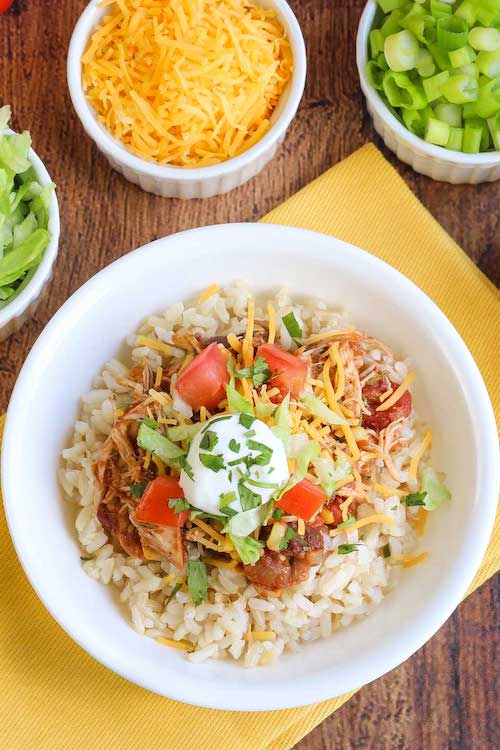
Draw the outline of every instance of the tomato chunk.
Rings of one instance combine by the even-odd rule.
[[[268,383],[268,388],[277,387],[281,393],[271,399],[275,402],[281,402],[288,392],[292,398],[298,397],[303,391],[307,374],[307,364],[294,355],[273,344],[263,344],[257,349],[256,358],[263,357],[267,364],[271,372],[271,377]]]
[[[135,518],[140,522],[150,523],[161,526],[178,528],[184,526],[190,511],[184,511],[178,514],[175,513],[173,508],[170,508],[168,503],[170,499],[184,497],[182,489],[175,478],[168,476],[160,476],[149,482],[140,503],[135,512]]]
[[[362,390],[362,395],[366,406],[369,410],[370,414],[363,414],[363,426],[367,428],[380,432],[393,422],[398,419],[409,416],[412,408],[412,396],[407,390],[396,403],[385,411],[375,411],[383,402],[380,401],[380,396],[391,388],[394,390],[399,386],[386,378],[381,378],[373,383],[365,385]]]
[[[305,479],[286,492],[276,504],[276,507],[282,509],[288,514],[293,515],[308,522],[312,517],[325,502],[329,498],[320,486],[314,484],[308,480]]]
[[[181,399],[191,406],[194,411],[198,411],[202,405],[210,410],[214,409],[225,396],[225,387],[229,382],[230,378],[227,368],[227,359],[215,341],[199,353],[180,375],[176,382],[175,387]]]

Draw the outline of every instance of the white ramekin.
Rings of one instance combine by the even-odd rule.
[[[367,60],[369,34],[372,28],[378,6],[375,0],[368,0],[360,21],[357,36],[357,64],[362,89],[365,96],[368,110],[372,117],[375,128],[386,144],[398,157],[402,161],[408,164],[416,171],[437,180],[453,183],[476,183],[496,180],[500,178],[500,151],[475,154],[466,154],[446,149],[426,142],[406,129],[392,114],[380,97],[377,91],[368,82],[365,71]]]
[[[275,9],[284,27],[291,45],[294,67],[293,74],[272,117],[272,126],[265,136],[249,150],[238,156],[213,166],[190,169],[173,166],[162,166],[142,159],[132,154],[99,123],[92,106],[87,101],[81,85],[81,58],[87,46],[89,37],[107,8],[99,7],[100,0],[91,0],[77,23],[72,36],[68,53],[67,70],[68,84],[72,102],[86,132],[109,161],[111,165],[128,180],[140,186],[143,190],[167,197],[188,198],[204,198],[228,192],[256,176],[274,156],[278,147],[284,140],[288,126],[294,117],[303,93],[306,74],[306,55],[304,41],[299,24],[288,3],[283,0],[258,0],[260,5]]]
[[[35,314],[37,307],[51,280],[53,265],[57,256],[59,244],[60,225],[59,210],[56,191],[53,191],[49,210],[48,229],[52,235],[49,244],[45,250],[42,260],[31,279],[17,296],[3,308],[0,309],[0,341],[4,340],[13,333],[19,330],[23,324]],[[52,183],[51,179],[43,163],[34,151],[30,148],[29,159],[36,173],[38,180],[43,187]]]

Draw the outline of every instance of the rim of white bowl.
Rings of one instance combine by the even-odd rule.
[[[51,234],[51,238],[44,252],[42,259],[33,276],[21,293],[0,310],[0,330],[7,324],[24,313],[29,306],[38,298],[49,279],[58,253],[60,232],[60,220],[58,200],[55,189],[52,193],[49,209],[48,229]],[[52,181],[46,168],[34,150],[30,147],[29,160],[35,170],[38,180],[42,186],[50,185]],[[7,129],[8,134],[15,134],[11,129]]]
[[[361,16],[358,28],[356,44],[356,61],[362,90],[366,98],[377,113],[398,136],[402,140],[408,142],[413,148],[425,155],[433,157],[441,161],[472,168],[480,166],[494,165],[500,162],[500,151],[485,152],[476,154],[468,154],[461,152],[449,150],[433,144],[428,143],[405,128],[390,111],[380,97],[377,91],[367,80],[365,69],[368,57],[367,52],[370,32],[372,28],[376,11],[378,7],[376,0],[368,0]]]
[[[257,159],[285,133],[295,115],[301,100],[305,86],[307,63],[305,43],[299,23],[289,4],[284,0],[267,0],[268,4],[274,7],[285,24],[292,51],[294,68],[287,100],[283,109],[264,136],[248,150],[237,156],[217,164],[204,167],[190,168],[175,166],[165,166],[144,160],[133,154],[122,144],[102,125],[98,121],[91,105],[86,100],[81,83],[81,58],[86,48],[88,40],[102,9],[98,7],[101,0],[91,0],[81,15],[74,29],[68,50],[67,67],[67,77],[70,96],[76,112],[87,134],[107,154],[113,159],[131,169],[153,177],[188,182],[224,176],[245,167]]]
[[[189,230],[153,241],[120,258],[96,274],[71,296],[51,319],[32,349],[20,373],[11,398],[6,420],[1,467],[4,502],[8,525],[18,557],[31,584],[48,611],[73,640],[100,662],[121,676],[151,691],[192,705],[238,711],[263,711],[308,705],[359,688],[393,669],[411,656],[432,637],[453,612],[465,595],[481,563],[491,535],[496,515],[500,470],[495,417],[485,384],[471,353],[452,324],[431,299],[404,275],[372,254],[338,239],[308,230],[272,224],[241,223],[216,225]],[[407,629],[404,637],[380,653],[376,652],[365,669],[347,675],[339,691],[323,673],[315,676],[314,684],[298,676],[291,691],[274,695],[275,701],[270,707],[269,697],[260,694],[259,689],[247,687],[240,694],[232,681],[222,685],[212,682],[210,691],[196,690],[193,681],[187,678],[181,684],[153,685],[140,668],[132,668],[126,654],[111,653],[96,640],[91,643],[79,630],[78,617],[69,613],[53,594],[39,566],[24,551],[21,539],[29,546],[29,538],[23,539],[23,522],[16,499],[16,457],[22,454],[22,435],[16,436],[16,417],[28,418],[30,384],[39,359],[43,359],[46,340],[57,339],[61,328],[65,329],[84,313],[89,295],[112,279],[117,269],[137,261],[154,263],[161,246],[171,246],[165,252],[174,252],[176,242],[182,247],[185,236],[235,232],[270,234],[274,247],[286,257],[286,234],[301,233],[305,248],[322,244],[328,252],[347,251],[357,264],[388,280],[393,288],[404,290],[409,304],[421,307],[436,332],[443,340],[455,363],[459,360],[462,385],[474,404],[475,443],[483,466],[489,469],[479,473],[480,491],[484,504],[481,515],[472,521],[476,526],[467,546],[454,560],[453,575],[448,576],[448,586],[437,607],[428,610],[418,623]],[[211,253],[209,243],[195,243],[196,252]],[[338,247],[331,249],[332,240]]]

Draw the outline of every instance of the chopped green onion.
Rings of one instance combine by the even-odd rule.
[[[211,429],[204,431],[204,432],[199,444],[200,448],[204,450],[212,451],[215,446],[218,442],[219,439],[217,433]]]
[[[473,49],[470,46],[466,45],[465,46],[449,51],[449,57],[451,64],[454,68],[460,68],[471,63],[476,59],[476,55]]]
[[[463,144],[463,153],[479,153],[482,135],[482,127],[480,128],[475,127],[474,124],[470,124],[470,121],[466,121],[464,129]]]
[[[417,57],[416,68],[419,75],[423,78],[427,78],[435,74],[436,66],[432,57],[429,51],[425,49],[420,49]]]
[[[450,102],[460,104],[476,100],[478,93],[478,81],[474,78],[465,74],[459,74],[452,77],[441,86],[441,92]]]
[[[456,16],[463,19],[467,24],[469,28],[473,26],[477,19],[476,6],[476,0],[464,0],[455,12]]]
[[[409,76],[403,72],[397,72],[389,71],[385,73],[383,80],[383,89],[391,106],[413,109],[423,109],[428,104],[423,90],[412,82]]]
[[[402,7],[406,4],[407,0],[377,0],[378,4],[384,13],[389,13],[394,10]]]
[[[449,16],[453,13],[452,12],[451,5],[441,0],[430,0],[430,11],[434,18],[438,19]]]
[[[446,122],[451,126],[456,128],[460,128],[462,124],[462,109],[459,105],[448,102],[439,102],[434,106],[434,111],[437,119]]]
[[[455,16],[451,15],[442,17],[437,20],[437,43],[444,49],[448,51],[459,49],[465,45],[468,39],[468,27],[465,21]]]
[[[366,74],[369,84],[378,90],[382,90],[383,86],[382,85],[383,77],[386,69],[381,68],[375,60],[371,60],[367,62],[366,69]]]
[[[423,88],[429,103],[441,97],[443,85],[448,81],[450,76],[448,71],[443,71],[429,78],[425,78],[422,82]]]
[[[479,51],[495,51],[500,49],[500,30],[495,28],[489,28],[475,27],[469,31],[469,42],[470,46]]]
[[[487,123],[490,131],[492,141],[494,146],[496,150],[500,150],[500,111],[493,117],[488,119]]]
[[[500,8],[498,0],[473,0],[476,7],[477,20],[484,26],[496,25],[500,25]]]
[[[500,110],[500,77],[498,77],[490,80],[479,88],[477,100],[475,103],[475,111],[478,116],[486,120]]]
[[[500,50],[494,51],[481,51],[477,57],[476,65],[480,73],[490,78],[494,78],[500,76]]]
[[[295,343],[298,343],[298,340],[302,338],[303,334],[302,329],[297,320],[293,312],[289,312],[289,313],[282,317],[283,323],[290,336]]]
[[[395,9],[386,19],[381,27],[381,30],[385,37],[398,32],[401,28],[400,22],[403,16],[400,9]]]
[[[383,51],[384,47],[384,36],[380,29],[373,29],[370,33],[369,38],[371,54],[372,58],[376,58],[379,53]]]
[[[401,72],[411,70],[416,66],[419,49],[418,41],[411,31],[405,29],[395,34],[390,35],[385,39],[384,50],[384,54],[390,69],[396,72]]]
[[[463,141],[464,129],[460,127],[450,127],[450,134],[446,148],[451,150],[462,151]]]
[[[407,14],[409,15],[402,20],[402,26],[412,32],[419,41],[424,44],[436,42],[436,19],[430,15],[425,15]]]
[[[424,137],[425,141],[436,145],[445,146],[447,145],[450,133],[450,124],[434,118],[429,118]]]

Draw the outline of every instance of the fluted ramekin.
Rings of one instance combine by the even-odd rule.
[[[51,234],[51,239],[43,254],[42,260],[31,278],[24,287],[6,306],[0,309],[0,342],[21,328],[21,326],[35,314],[37,307],[47,288],[52,277],[53,265],[57,256],[59,244],[60,224],[58,201],[55,190],[52,194],[49,210],[48,230]],[[44,165],[33,149],[29,151],[29,160],[35,171],[39,183],[43,186],[51,184],[51,179]]]
[[[128,180],[138,185],[144,190],[166,197],[189,198],[204,198],[225,193],[243,184],[258,174],[273,157],[285,137],[287,129],[295,115],[303,93],[306,74],[306,56],[304,40],[296,17],[285,0],[257,0],[262,6],[274,9],[283,25],[291,46],[294,67],[292,77],[281,96],[279,103],[271,118],[272,124],[268,132],[252,147],[240,155],[216,165],[193,169],[175,166],[164,166],[141,159],[130,152],[98,121],[93,108],[84,95],[81,80],[81,58],[86,49],[90,35],[107,9],[100,6],[100,0],[91,0],[76,25],[69,47],[67,67],[68,86],[75,110],[85,130],[113,167]]]
[[[469,154],[450,150],[428,143],[405,128],[390,111],[380,97],[376,89],[368,82],[365,71],[368,57],[369,34],[372,29],[378,5],[375,0],[368,0],[359,24],[357,36],[357,63],[361,86],[366,99],[367,108],[373,120],[374,126],[388,148],[394,152],[400,160],[408,164],[416,171],[439,181],[454,183],[477,183],[498,180],[500,176],[500,151]]]

